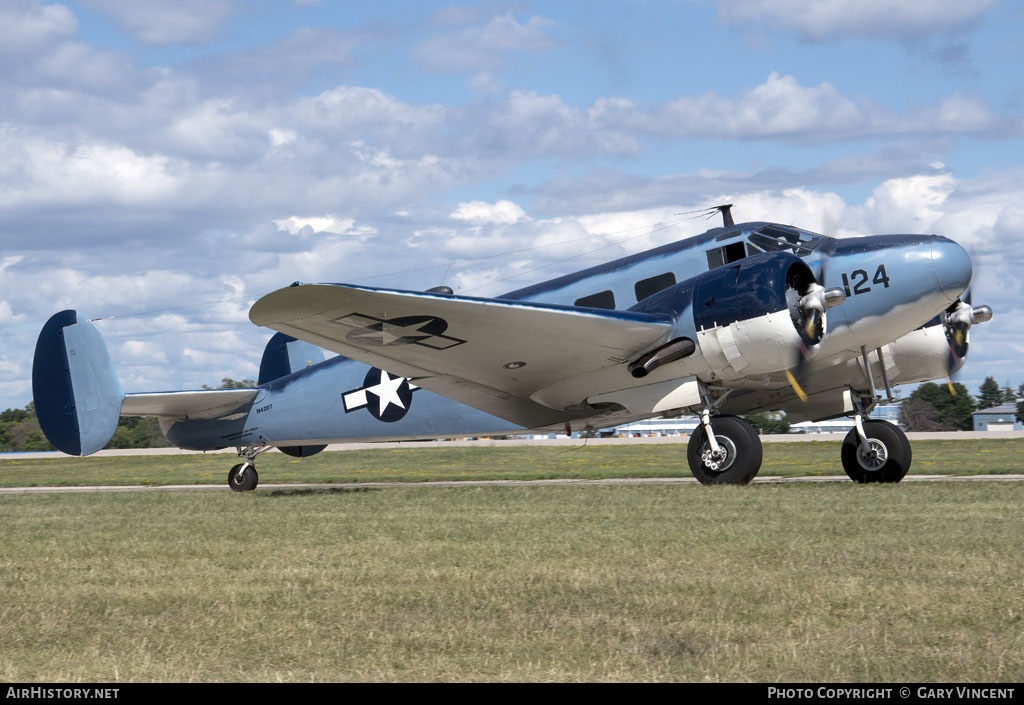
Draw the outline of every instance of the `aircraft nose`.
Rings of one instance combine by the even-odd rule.
[[[969,253],[957,243],[947,238],[937,235],[931,244],[931,258],[933,270],[938,284],[944,294],[951,302],[955,302],[968,287],[972,277],[972,263]]]

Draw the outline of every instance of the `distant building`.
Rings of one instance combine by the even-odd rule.
[[[619,426],[615,430],[615,435],[630,436],[688,436],[700,423],[700,418],[692,416],[684,416],[671,419],[659,418],[654,418]]]
[[[1008,403],[977,411],[972,414],[974,431],[1019,431],[1024,430],[1024,424],[1016,420],[1017,407],[1015,403]]]
[[[841,417],[833,419],[820,421],[810,421],[793,424],[790,428],[790,433],[848,433],[854,426],[854,421],[852,417]],[[872,420],[880,420],[887,421],[899,426],[900,404],[877,405],[868,417]]]

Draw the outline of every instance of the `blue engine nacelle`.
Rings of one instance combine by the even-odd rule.
[[[732,377],[775,372],[793,366],[800,348],[808,349],[820,342],[825,332],[823,311],[806,308],[801,303],[816,283],[813,273],[806,263],[791,253],[773,252],[758,255],[715,269],[672,286],[638,303],[631,310],[668,316],[676,320],[671,342],[633,362],[629,368],[634,377],[641,377],[663,364],[689,356],[698,351],[717,377]]]

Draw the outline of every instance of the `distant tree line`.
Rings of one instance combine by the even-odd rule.
[[[900,424],[908,431],[972,430],[973,426],[972,415],[974,411],[992,408],[1005,404],[1016,404],[1016,419],[1024,422],[1024,383],[1015,390],[1008,385],[1000,386],[994,378],[989,375],[981,385],[976,399],[971,396],[966,388],[960,383],[946,384],[926,383],[917,388],[901,405]]]
[[[46,440],[37,420],[34,408],[34,403],[30,402],[24,409],[8,409],[0,413],[0,452],[36,451],[53,450],[53,446]]]
[[[787,419],[784,413],[758,413],[743,417],[753,425],[759,435],[768,434],[785,434],[789,432],[791,424]]]

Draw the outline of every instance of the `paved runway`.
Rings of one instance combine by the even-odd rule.
[[[602,485],[645,484],[698,484],[694,477],[673,477],[669,478],[633,478],[586,480],[568,479],[405,482],[324,483],[275,483],[260,484],[256,491],[275,491],[301,489],[409,489],[501,486]],[[215,490],[230,491],[226,483],[203,485],[125,486],[121,485],[95,486],[16,487],[0,489],[0,494],[48,493],[92,493]],[[1024,481],[1024,474],[1001,474],[995,475],[955,476],[947,475],[908,475],[902,482],[977,481]],[[767,477],[754,478],[754,484],[776,484],[852,482],[845,476]]]

